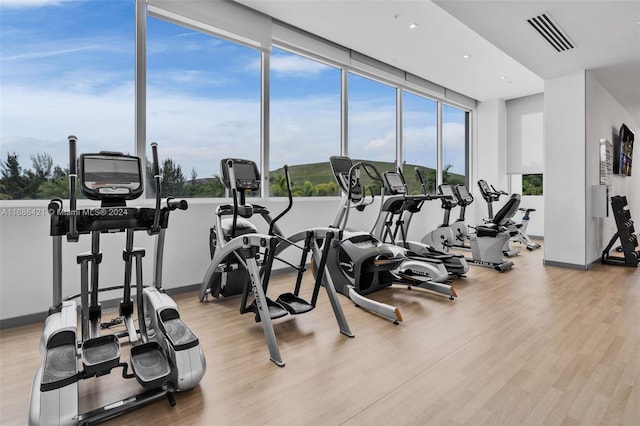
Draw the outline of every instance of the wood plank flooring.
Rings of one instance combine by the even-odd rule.
[[[491,269],[472,266],[467,278],[454,282],[460,298],[455,300],[421,291],[396,288],[376,293],[371,297],[399,307],[405,320],[398,326],[355,307],[345,296],[340,299],[355,339],[341,335],[323,291],[317,308],[309,314],[277,320],[273,323],[286,367],[279,368],[270,362],[261,327],[250,315],[238,315],[239,297],[199,304],[195,292],[175,296],[184,320],[199,337],[207,358],[207,372],[201,383],[191,391],[176,394],[177,406],[161,401],[114,419],[107,424],[267,425],[640,425],[640,269],[599,265],[587,272],[543,266],[543,250],[521,252],[512,270],[501,274]],[[26,425],[31,382],[41,359],[37,349],[42,323],[2,330],[0,338],[0,424],[5,425]],[[115,374],[81,382],[81,410],[89,410],[140,391],[135,380],[122,380],[118,369]],[[269,291],[271,297],[292,289],[294,276],[280,275],[273,278]],[[309,278],[306,286],[309,294],[312,286]]]

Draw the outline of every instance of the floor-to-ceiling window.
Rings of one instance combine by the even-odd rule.
[[[352,159],[372,162],[385,163],[385,168],[394,168],[396,159],[396,88],[368,78],[350,72],[348,80],[348,154]]]
[[[442,104],[442,150],[443,161],[442,182],[453,185],[466,183],[467,157],[468,135],[468,112],[450,105]]]
[[[55,197],[68,197],[67,173],[69,160],[67,137],[72,134],[78,137],[77,153],[105,150],[134,153],[134,39],[135,25],[133,0],[114,1],[30,2],[3,2],[0,11],[0,36],[2,40],[0,75],[1,94],[0,141],[0,199],[47,199]]]
[[[259,51],[206,34],[155,18],[149,17],[147,21],[147,140],[159,142],[164,194],[176,196],[205,197],[224,197],[224,189],[219,180],[221,159],[230,157],[252,160],[260,165],[260,89],[261,55]]]
[[[270,177],[267,195],[282,196],[282,166],[289,163],[296,196],[335,195],[337,191],[327,164],[328,156],[340,153],[342,141],[352,159],[372,162],[382,171],[396,168],[398,143],[402,143],[401,159],[411,192],[420,192],[413,167],[420,167],[430,193],[438,180],[450,183],[464,182],[467,167],[468,111],[442,103],[442,123],[437,123],[438,100],[427,99],[420,90],[404,91],[405,87],[394,78],[378,80],[332,58],[325,63],[310,59],[289,44],[286,50],[267,45],[251,48],[228,32],[229,40],[174,23],[181,19],[164,20],[149,16],[146,21],[146,141],[159,143],[165,195],[196,197],[217,197],[225,195],[218,178],[221,158],[236,157],[251,159],[261,165],[261,152],[265,150]],[[131,0],[103,2],[81,1],[66,2],[19,2],[2,4],[2,102],[0,164],[0,199],[67,197],[67,135],[73,133],[79,137],[78,152],[109,150],[135,153],[134,120],[135,2]],[[269,114],[261,117],[261,73],[269,73]],[[436,176],[437,152],[442,152],[442,176]],[[261,119],[268,118],[269,135],[262,135]],[[348,108],[348,122],[340,123],[342,107]],[[396,120],[402,121],[402,142],[398,140]],[[341,88],[341,73],[348,73],[348,85]],[[396,111],[399,90],[402,94],[402,111]],[[269,68],[262,69],[262,55],[267,55]],[[440,124],[442,130],[440,150],[436,130]],[[322,53],[311,54],[311,58],[323,58]],[[269,145],[261,146],[261,139],[269,140]]]
[[[348,155],[354,161],[363,161],[373,164],[378,170],[380,174],[387,170],[394,170],[396,166],[396,88],[371,79],[349,72],[348,84]],[[371,181],[365,173],[361,173],[361,178],[366,185],[370,186],[374,193],[378,193],[380,189],[379,183]]]
[[[286,195],[283,165],[288,164],[292,183],[294,196],[317,196],[338,195],[339,191],[329,165],[329,155],[340,153],[340,131],[341,73],[339,69],[281,49],[273,48],[270,57],[270,142],[269,146],[270,170],[270,196],[282,196]]]
[[[403,139],[403,159],[402,170],[410,193],[418,194],[426,190],[430,194],[435,193],[437,177],[437,102],[428,98],[404,91],[402,95]],[[422,187],[416,171],[416,166],[426,186]]]

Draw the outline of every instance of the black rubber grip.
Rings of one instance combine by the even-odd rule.
[[[170,210],[174,210],[176,209],[183,210],[187,210],[188,208],[188,204],[187,200],[183,200],[169,199],[167,201],[167,205]]]
[[[153,160],[153,173],[154,177],[159,175],[159,164],[157,147],[157,143],[153,142],[151,145]]]
[[[77,174],[77,166],[76,151],[76,147],[77,137],[73,135],[68,136],[69,146],[69,173],[73,175]]]

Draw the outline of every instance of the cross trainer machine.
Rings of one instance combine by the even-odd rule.
[[[407,187],[401,169],[399,168],[395,171],[387,171],[383,173],[386,189],[390,194],[384,198],[381,209],[384,214],[380,215],[374,229],[374,233],[381,241],[403,247],[415,255],[427,260],[432,259],[442,262],[449,274],[455,277],[462,277],[468,270],[468,264],[462,255],[449,253],[441,251],[421,242],[407,240],[410,223],[414,214],[421,211],[425,201],[444,198],[446,195],[408,195]]]
[[[527,233],[527,229],[530,218],[530,213],[536,211],[536,209],[523,207],[518,209],[524,214],[519,224],[512,220],[508,223],[507,227],[511,229],[514,233],[503,249],[505,256],[511,257],[517,255],[519,251],[509,246],[509,241],[521,243],[530,251],[538,249],[542,246],[536,243],[531,240]],[[487,203],[489,220],[493,218],[493,202],[497,202],[502,195],[509,195],[504,191],[495,189],[492,185],[490,185],[484,180],[478,180],[478,186],[484,199]]]
[[[365,200],[365,190],[360,178],[360,169],[364,170],[373,180],[382,180],[376,169],[370,164],[362,162],[354,164],[349,157],[331,156],[330,161],[334,175],[341,189],[342,198],[332,225],[327,228],[313,228],[314,232],[323,233],[335,232],[334,239],[322,241],[321,250],[314,250],[312,260],[312,270],[318,279],[318,270],[323,272],[321,278],[323,285],[328,285],[347,297],[360,307],[368,311],[390,320],[397,324],[402,321],[402,316],[398,308],[369,298],[367,295],[396,284],[409,288],[416,287],[447,295],[452,299],[457,296],[453,287],[445,283],[435,282],[426,276],[429,265],[418,257],[408,257],[408,250],[401,247],[383,243],[370,233],[347,228],[350,208],[355,208],[361,211],[369,204]],[[304,237],[302,232],[288,238],[292,241],[301,241]],[[323,268],[314,267],[322,261],[321,253],[327,258]]]
[[[153,156],[153,171],[156,189],[155,208],[127,206],[126,202],[142,196],[144,176],[140,158],[113,152],[80,155],[80,189],[88,199],[102,201],[99,208],[78,210],[76,196],[77,177],[76,136],[69,136],[70,161],[69,169],[70,210],[64,211],[62,199],[53,199],[48,207],[51,215],[50,233],[53,238],[53,305],[46,320],[40,343],[43,361],[36,373],[32,385],[29,414],[29,425],[95,424],[165,397],[175,406],[172,392],[189,390],[199,383],[206,371],[206,361],[198,339],[180,318],[177,305],[161,288],[164,241],[170,212],[176,209],[187,210],[187,201],[168,198],[165,207],[161,207],[160,179],[156,144],[152,144]],[[85,413],[79,413],[78,381],[110,374],[114,368],[122,368],[122,378],[134,378],[147,391]],[[126,232],[126,246],[122,255],[125,263],[124,285],[99,289],[99,266],[103,258],[100,248],[100,234]],[[66,237],[68,242],[78,242],[81,235],[91,235],[91,250],[76,256],[81,268],[81,293],[62,300],[62,239]],[[120,304],[119,319],[126,326],[126,331],[102,335],[101,331],[112,323],[102,323],[98,292],[123,288],[123,298]],[[156,236],[153,287],[144,287],[142,279],[142,260],[146,250],[133,247],[134,231],[143,231]],[[127,338],[130,346],[129,363],[121,361],[121,340]],[[131,297],[131,283],[134,259],[136,300]],[[80,297],[80,332],[77,325],[76,297]],[[82,368],[77,368],[80,357]],[[129,366],[133,373],[127,373]]]
[[[634,223],[628,205],[626,196],[611,196],[611,202],[612,210],[617,228],[616,232],[602,253],[602,263],[608,264],[634,267],[638,267],[640,260],[640,250],[638,250],[638,233],[635,232]],[[619,240],[621,245],[615,249],[618,252],[622,252],[623,256],[611,254],[612,249],[614,245]]]
[[[216,298],[242,295],[240,313],[255,313],[255,322],[261,322],[269,350],[271,361],[282,368],[285,364],[280,353],[271,320],[286,316],[307,313],[315,308],[324,274],[327,254],[336,230],[305,230],[300,238],[285,238],[277,223],[291,208],[293,202],[288,167],[284,166],[288,195],[288,205],[276,218],[271,218],[269,210],[261,205],[246,203],[246,193],[260,190],[261,179],[256,163],[249,160],[228,158],[221,161],[221,178],[224,186],[232,192],[233,205],[221,205],[216,210],[216,224],[210,231],[210,248],[212,260],[207,269],[200,288],[199,300],[206,303],[209,294]],[[274,302],[266,296],[274,259],[281,261],[297,270],[296,282],[294,292],[281,294]],[[298,296],[310,251],[317,260],[316,277],[311,301],[307,302]],[[353,337],[334,288],[330,280],[325,280],[325,288],[341,333],[349,337]],[[297,247],[303,252],[298,266],[275,255],[288,247]],[[259,234],[256,226],[247,219],[259,214],[270,228],[267,234]],[[249,303],[249,292],[253,292],[253,301]],[[295,244],[304,240],[303,248]]]

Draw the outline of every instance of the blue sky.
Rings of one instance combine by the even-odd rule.
[[[0,0],[1,74],[2,104],[0,153],[4,160],[8,152],[18,152],[23,167],[31,167],[29,156],[39,152],[50,152],[57,164],[67,166],[66,136],[70,134],[78,135],[80,152],[107,150],[134,151],[134,9],[132,0]],[[153,18],[147,19],[147,140],[159,142],[161,156],[171,157],[182,165],[186,176],[194,168],[200,178],[217,174],[219,159],[226,156],[242,157],[258,160],[259,134],[260,53],[255,50]],[[274,48],[271,59],[271,167],[322,161],[339,151],[339,120],[340,74],[337,69]],[[393,161],[395,157],[395,92],[387,86],[353,75],[350,79],[350,130],[351,152],[373,160]],[[405,152],[409,160],[435,166],[435,123],[435,102],[407,102],[405,106]],[[465,129],[457,119],[444,124],[445,137],[457,141]],[[457,153],[460,148],[452,144],[451,149]]]

